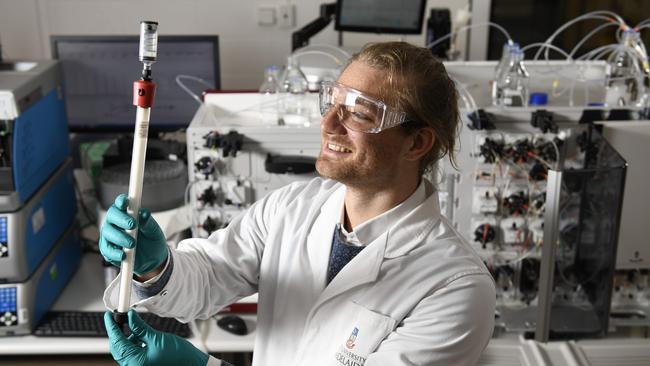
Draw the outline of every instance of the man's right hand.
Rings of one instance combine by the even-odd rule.
[[[127,337],[123,334],[121,329],[115,322],[110,312],[104,313],[104,321],[109,340],[109,348],[110,352],[119,365],[128,366],[174,366],[178,365],[195,366],[203,366],[207,364],[209,356],[195,347],[188,341],[176,335],[155,330],[143,321],[132,308],[128,313],[128,324],[132,334]]]
[[[109,209],[106,215],[100,231],[99,246],[100,251],[105,260],[118,267],[126,256],[124,248],[134,248],[136,244],[134,239],[125,230],[132,230],[137,224],[135,219],[127,214],[128,198],[125,194],[117,195],[113,205]],[[167,243],[161,229],[151,215],[150,211],[146,209],[140,209],[139,216],[138,242],[135,256],[134,273],[141,277],[153,277],[154,272],[166,261],[168,254]]]

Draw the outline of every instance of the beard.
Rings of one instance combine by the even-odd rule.
[[[316,162],[316,171],[323,177],[335,180],[345,184],[356,179],[359,172],[355,171],[356,170],[353,163],[349,161],[345,161],[335,160],[325,157],[321,153]]]
[[[349,186],[369,187],[372,186],[383,186],[395,178],[398,172],[395,162],[387,149],[382,149],[366,148],[362,153],[358,152],[350,153],[350,156],[345,156],[338,159],[326,156],[321,152],[316,162],[316,171],[323,177],[335,180]]]

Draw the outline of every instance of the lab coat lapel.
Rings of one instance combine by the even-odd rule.
[[[438,225],[441,219],[438,196],[429,182],[425,181],[427,192],[427,199],[401,219],[394,225],[395,229],[388,231],[388,244],[385,251],[385,258],[395,258],[405,255],[417,246],[421,244],[423,239],[428,235],[430,231]]]
[[[358,286],[373,282],[377,279],[383,259],[387,240],[387,234],[383,234],[371,243],[365,248],[354,258],[341,269],[341,270],[324,290],[312,310],[311,315],[324,303],[342,293],[348,290]]]
[[[314,222],[307,239],[307,248],[313,280],[313,288],[321,291],[325,286],[327,269],[331,248],[332,238],[341,213],[345,191],[345,186],[340,187],[325,202],[321,208],[320,213]]]

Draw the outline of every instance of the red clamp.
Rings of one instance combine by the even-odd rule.
[[[133,105],[138,106],[144,108],[151,108],[153,104],[155,93],[156,84],[150,81],[144,80],[136,80],[133,85]]]

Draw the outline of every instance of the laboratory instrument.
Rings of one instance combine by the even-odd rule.
[[[0,284],[0,336],[23,335],[31,333],[55,301],[79,266],[81,252],[75,226],[70,226],[58,240],[47,256],[39,265],[27,280],[21,282]]]
[[[151,21],[141,21],[140,26],[140,36],[139,59],[143,64],[142,76],[140,80],[133,82],[133,103],[136,107],[136,122],[135,126],[128,196],[128,214],[139,222],[139,211],[141,202],[144,171],[150,114],[154,99],[155,87],[151,77],[151,66],[157,59],[157,49],[158,23]],[[135,249],[125,249],[124,252],[126,256],[121,265],[121,271],[118,306],[114,314],[115,321],[122,326],[127,323],[127,313],[130,306],[131,284],[134,269]],[[137,225],[133,230],[129,230],[129,234],[138,242],[138,229]]]
[[[0,283],[11,282],[22,282],[27,280],[50,252],[65,230],[74,223],[77,210],[73,183],[72,162],[69,157],[24,205],[17,210],[0,212]]]
[[[242,212],[254,202],[270,192],[294,181],[315,178],[315,161],[320,149],[320,128],[316,123],[308,126],[292,125],[264,124],[260,118],[258,93],[207,93],[203,104],[197,111],[187,132],[188,175],[189,183],[186,191],[186,202],[191,208],[193,237],[207,237],[214,231],[227,225],[233,217]],[[306,94],[315,109],[318,103],[317,94]]]
[[[187,183],[187,168],[185,163],[186,147],[184,143],[176,141],[149,137],[147,143],[146,161],[144,173],[141,206],[155,212],[167,211],[179,208],[183,205],[183,191]],[[113,204],[116,196],[128,191],[131,157],[131,152],[133,148],[133,140],[129,135],[106,141],[107,146],[101,158],[100,172],[96,179],[96,188],[101,215]]]
[[[76,206],[66,115],[62,93],[60,62],[54,61],[5,61],[0,66],[0,297],[0,335],[28,334],[59,295],[78,265],[79,241],[73,237]],[[63,258],[62,250],[70,255]]]
[[[25,203],[65,160],[70,153],[65,107],[61,87],[61,67],[59,62],[50,60],[36,61],[11,61],[5,60],[0,71],[0,211],[14,211]]]
[[[587,104],[605,99],[603,83],[607,66],[604,61],[526,61],[530,91],[549,95],[545,106],[503,108],[492,105],[490,79],[494,77],[495,62],[447,62],[446,68],[459,87],[462,103],[463,126],[460,135],[462,149],[457,157],[459,172],[444,160],[439,163],[442,173],[434,177],[439,183],[441,207],[464,237],[473,245],[492,273],[497,285],[497,332],[531,334],[543,331],[538,315],[545,300],[551,309],[545,318],[549,323],[545,331],[550,339],[605,337],[611,324],[621,324],[609,318],[617,310],[609,304],[615,289],[616,253],[630,252],[629,245],[642,247],[642,238],[623,242],[618,240],[623,198],[623,182],[620,174],[628,168],[624,159],[608,148],[609,142],[590,131],[589,122],[618,118],[620,111]],[[542,266],[547,237],[552,234],[559,237],[552,268]],[[560,203],[552,203],[551,172],[561,171],[565,179],[562,186]],[[631,107],[624,114],[628,118],[639,118],[643,109]],[[562,212],[553,219],[546,216],[559,207]],[[564,93],[557,92],[562,85],[567,85]],[[483,124],[474,124],[471,119],[479,119]],[[543,296],[545,285],[552,287]],[[491,124],[492,129],[480,128]]]

